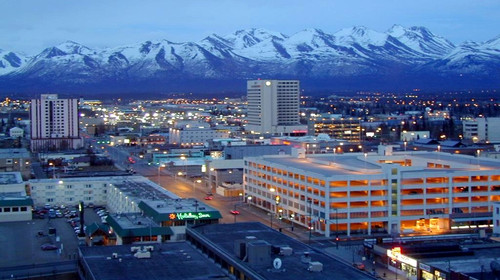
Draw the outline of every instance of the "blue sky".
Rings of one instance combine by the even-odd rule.
[[[70,40],[80,43],[92,48],[111,47],[152,40],[166,39],[175,42],[198,41],[213,33],[225,35],[241,29],[262,28],[290,35],[307,28],[318,28],[328,33],[334,33],[340,29],[355,26],[363,26],[383,33],[396,23],[406,27],[415,26],[424,26],[430,29],[434,34],[442,36],[457,44],[469,40],[482,42],[500,36],[500,0],[421,0],[417,1],[401,0],[257,0],[139,0],[135,1],[125,0],[91,0],[85,1],[63,0],[1,0],[0,5],[0,49],[20,51],[30,55],[37,54],[45,48]]]

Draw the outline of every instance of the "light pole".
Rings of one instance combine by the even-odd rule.
[[[161,179],[160,175],[160,171],[161,167],[165,167],[165,165],[159,164],[158,167],[158,183],[161,187],[161,184],[160,179]]]
[[[336,247],[338,250],[339,246],[339,240],[338,225],[338,208],[335,208],[336,216],[335,214],[336,222]]]
[[[193,191],[195,191],[195,184],[198,183],[198,184],[202,183],[202,180],[200,179],[196,179],[198,180],[194,180],[193,183]]]
[[[183,155],[182,154],[180,158],[184,163],[184,171],[185,177],[187,180],[187,158]]]
[[[272,205],[272,204],[269,205],[270,211],[270,227],[273,228],[273,219],[274,211]],[[269,189],[272,195],[270,196],[274,196],[274,192],[277,191],[273,188],[271,188]]]
[[[308,198],[307,202],[309,203],[309,224],[308,222],[309,230],[309,243],[311,243],[312,231],[312,199]]]

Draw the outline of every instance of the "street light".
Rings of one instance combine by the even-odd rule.
[[[182,154],[180,158],[184,163],[184,171],[185,177],[187,180],[187,158],[183,155]]]
[[[309,243],[311,242],[312,232],[312,199],[308,198],[307,202],[309,203],[309,224],[308,222],[309,230]]]
[[[335,208],[335,212],[336,212],[335,216],[336,222],[336,247],[338,250],[339,246],[339,239],[338,224],[338,208]]]
[[[161,185],[160,180],[161,176],[160,178],[160,171],[161,167],[165,167],[165,165],[161,164],[159,164],[158,167],[158,184]]]

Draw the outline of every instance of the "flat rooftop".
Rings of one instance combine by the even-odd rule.
[[[111,182],[113,186],[119,189],[125,194],[129,196],[134,197],[141,200],[161,200],[176,199],[180,197],[158,186],[154,186],[151,181],[147,180],[135,180],[139,176],[133,176],[129,177],[121,178],[122,179]]]
[[[219,267],[186,242],[174,242],[176,243],[150,244],[146,246],[153,246],[153,250],[150,258],[141,258],[143,259],[135,258],[130,248],[138,245],[104,246],[82,247],[79,248],[82,258],[81,262],[86,262],[95,279],[106,280],[166,279],[178,280],[223,279],[230,279],[224,271]],[[112,258],[113,253],[117,253],[117,258]]]
[[[476,171],[479,170],[485,170],[500,169],[500,161],[492,159],[462,155],[452,154],[441,152],[434,152],[423,151],[411,152],[394,152],[393,155],[387,156],[374,153],[318,154],[307,154],[304,158],[300,158],[288,155],[251,157],[245,158],[249,160],[255,159],[267,161],[271,164],[283,166],[283,169],[290,170],[294,169],[317,174],[327,177],[331,176],[340,175],[383,174],[383,164],[396,164],[410,159],[411,165],[408,170],[402,169],[403,172],[419,172],[424,171],[434,172],[466,170]],[[445,168],[431,168],[427,167],[427,163],[439,164],[447,167]]]
[[[27,149],[23,148],[11,148],[9,149],[0,149],[0,158],[30,158],[30,154]]]
[[[373,278],[349,265],[311,248],[305,244],[257,222],[247,222],[245,223],[217,224],[209,224],[191,228],[188,229],[188,236],[191,230],[200,234],[205,241],[210,244],[214,244],[216,251],[230,256],[240,264],[259,275],[265,279],[283,280],[296,279],[306,280],[311,279],[325,279],[331,276],[335,275],[334,279],[353,279],[360,280]],[[252,266],[238,257],[235,252],[235,241],[242,240],[250,236],[255,237],[256,240],[266,242],[275,247],[290,247],[293,252],[291,255],[280,255],[271,253],[271,261],[268,266]],[[302,259],[306,252],[310,257],[310,261],[322,263],[323,268],[322,272],[312,272],[307,270],[310,262],[303,262]],[[280,269],[274,269],[272,261],[278,257],[282,260],[282,265]]]
[[[20,173],[18,172],[3,172],[1,173],[0,174],[0,185],[6,185],[19,184],[23,183],[22,177]]]

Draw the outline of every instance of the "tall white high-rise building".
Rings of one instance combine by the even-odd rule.
[[[31,131],[31,152],[76,149],[83,147],[83,139],[80,135],[79,128],[78,103],[78,99],[59,99],[57,94],[42,94],[40,99],[32,99],[30,109]]]
[[[300,82],[297,80],[252,80],[247,82],[247,95],[248,105],[246,130],[254,133],[267,134],[280,134],[284,135],[303,134],[307,132],[307,125],[301,125],[299,113],[300,103]]]

